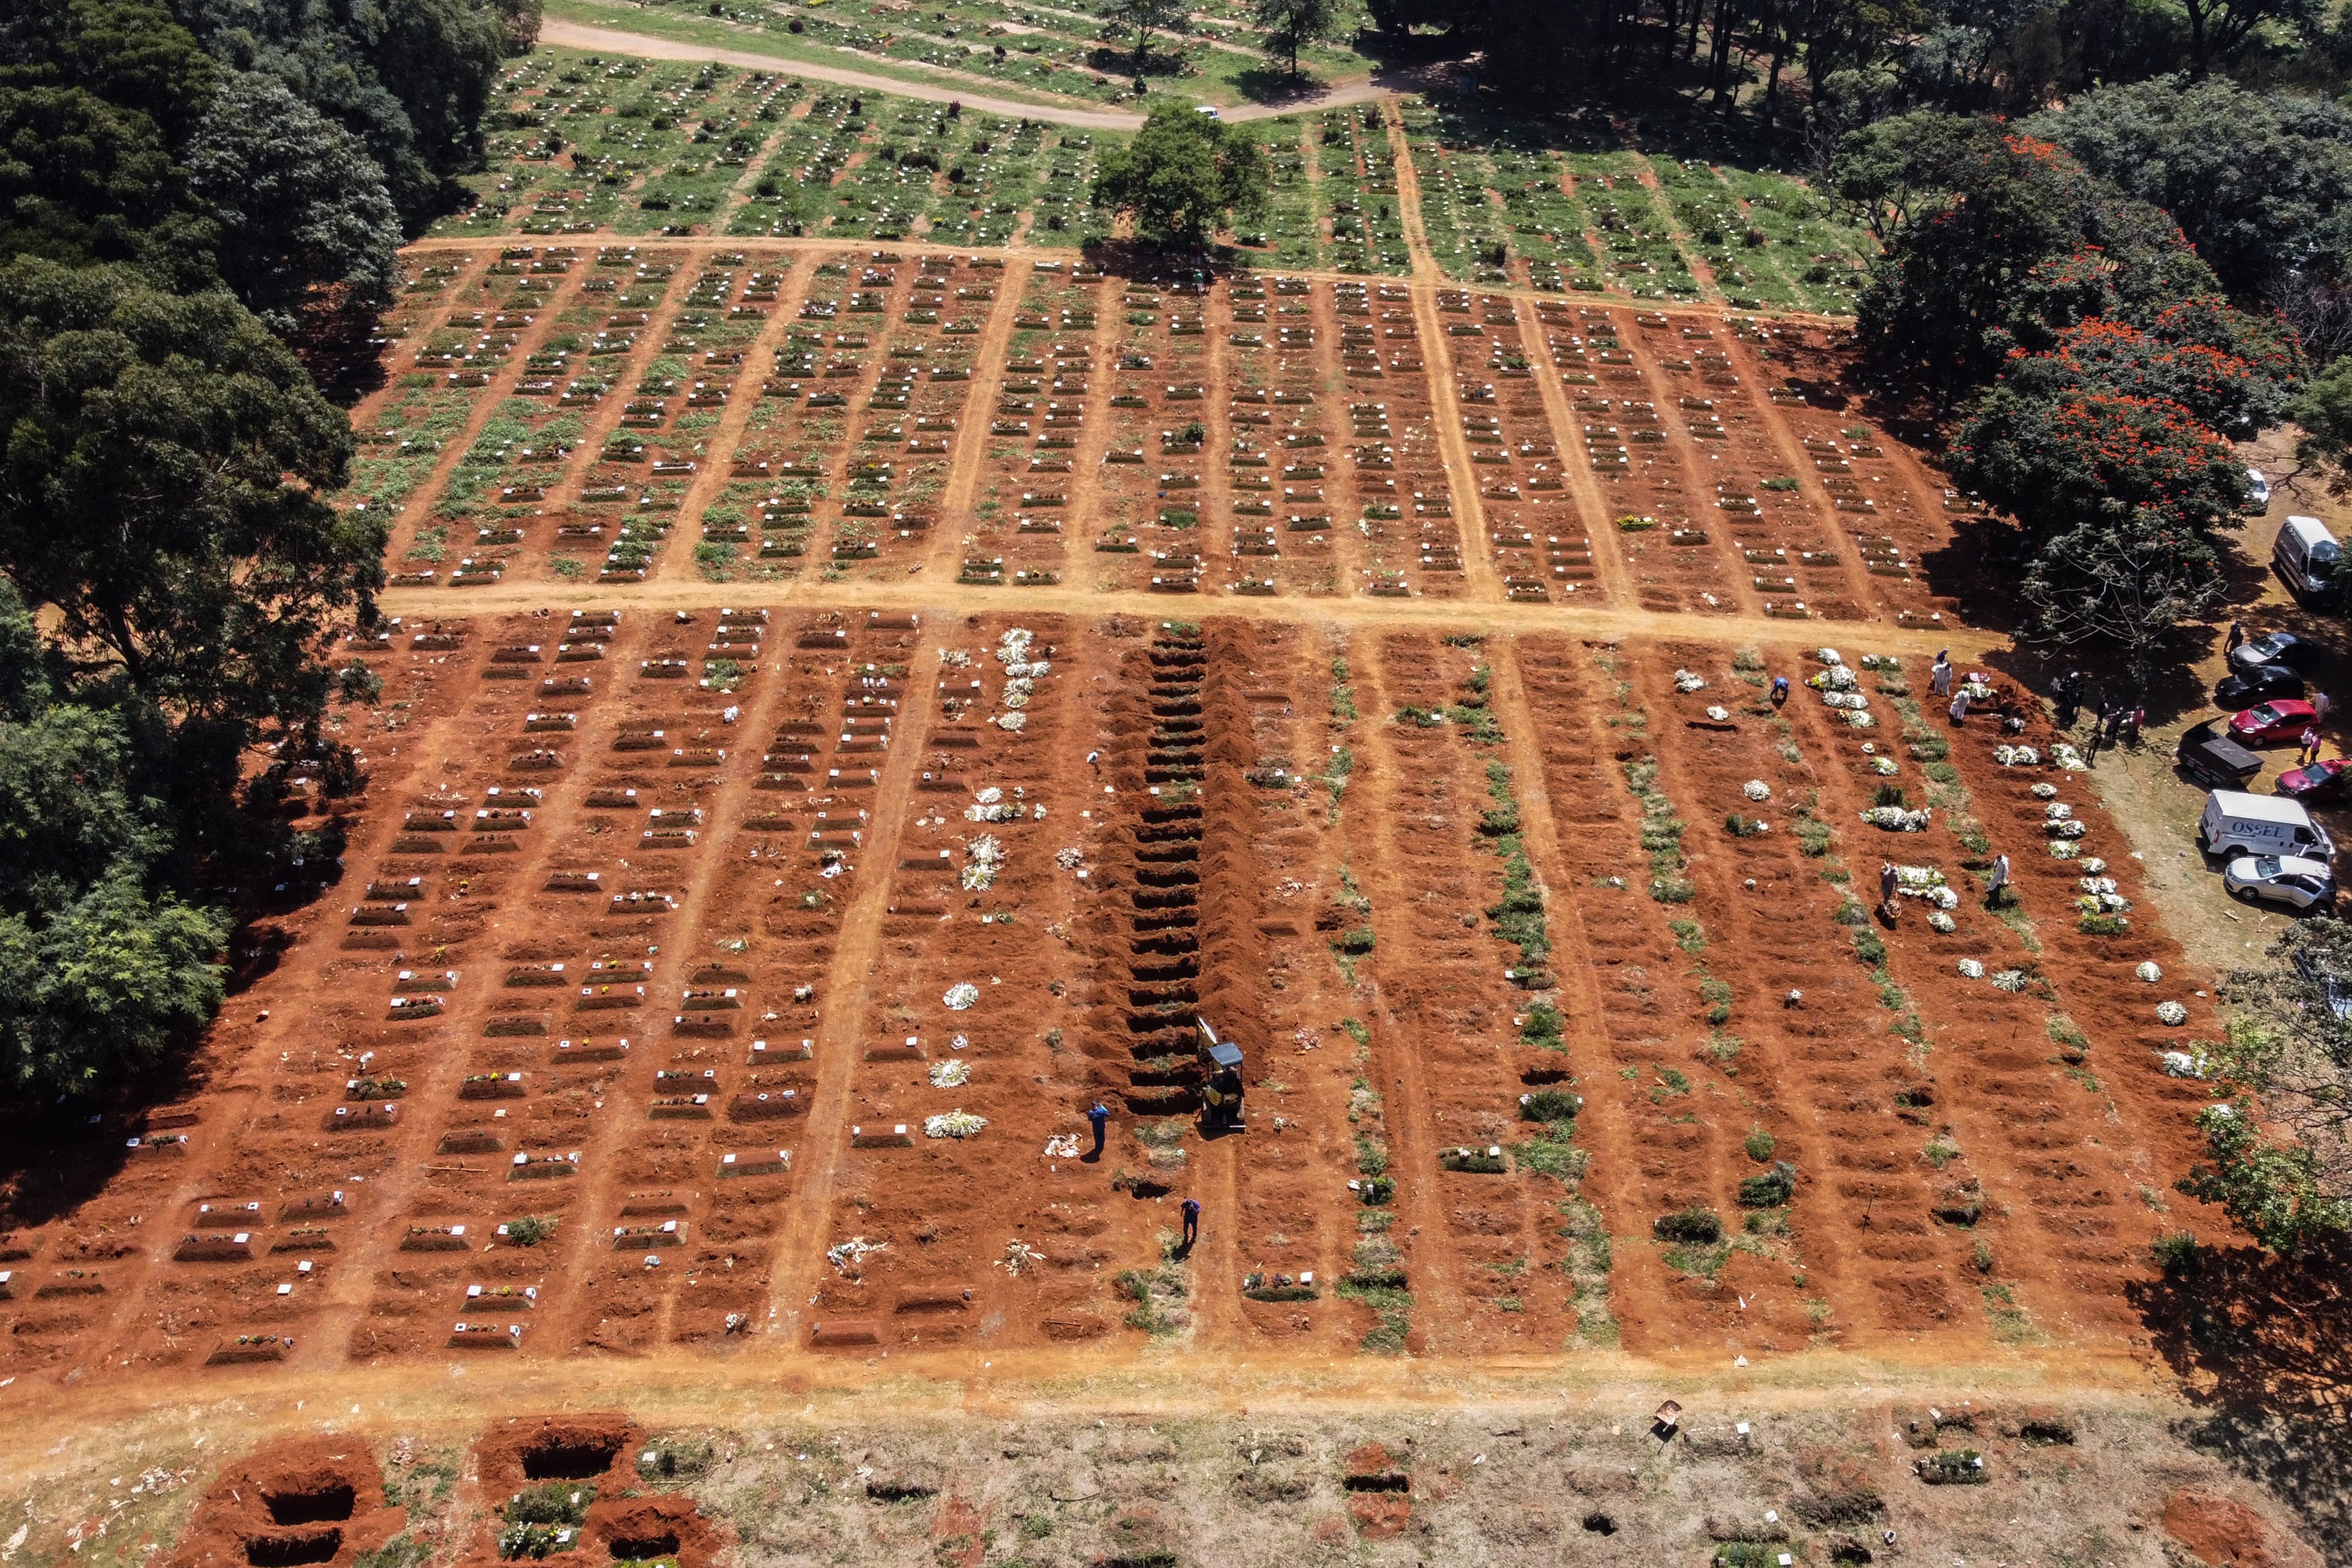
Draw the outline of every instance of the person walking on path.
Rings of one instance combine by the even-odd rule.
[[[2327,717],[2333,703],[2327,693],[2323,690],[2315,693],[2312,701],[2315,721],[2324,722]]]
[[[2225,641],[2225,656],[2229,653],[2232,652],[2246,641],[2245,631],[2242,621],[2232,620],[2230,625]]]
[[[1087,1116],[1092,1131],[1094,1142],[1092,1153],[1094,1158],[1099,1158],[1106,1149],[1107,1128],[1109,1113],[1107,1107],[1099,1102],[1095,1102],[1088,1110]]]
[[[1988,908],[1997,908],[2000,904],[2003,892],[2009,882],[2011,866],[2009,858],[2004,852],[1995,857],[1988,882],[1987,903]]]
[[[1940,649],[1931,668],[1931,693],[1938,699],[1948,698],[1954,671],[1947,650]]]
[[[2300,766],[2317,761],[2321,747],[2321,740],[2318,729],[2315,725],[2308,728],[2299,736],[2297,760]]]
[[[1182,1224],[1182,1248],[1189,1250],[1195,1245],[1198,1237],[1201,1205],[1197,1199],[1187,1197],[1181,1205]]]

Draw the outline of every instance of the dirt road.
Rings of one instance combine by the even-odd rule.
[[[550,18],[541,25],[541,41],[561,47],[664,60],[715,63],[788,74],[876,92],[941,103],[956,101],[977,111],[1090,129],[1132,131],[1144,123],[1141,113],[1037,103],[975,93],[948,80],[933,84],[750,50],[730,49]],[[1221,111],[1225,121],[1255,121],[1381,100],[1393,90],[1376,76],[1337,84],[1283,103],[1242,106]],[[958,73],[958,79],[984,84],[987,79]]]

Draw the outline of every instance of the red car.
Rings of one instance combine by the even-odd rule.
[[[2318,762],[2283,773],[2277,780],[2277,794],[2294,798],[2309,799],[2333,796],[2341,794],[2347,784],[2352,784],[2352,758],[2336,758]]]
[[[2245,743],[2298,741],[2305,731],[2316,725],[2316,712],[2310,701],[2284,699],[2269,701],[2234,714],[2228,722],[2232,738]]]

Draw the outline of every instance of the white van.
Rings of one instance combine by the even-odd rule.
[[[2323,592],[2341,556],[2338,541],[2318,520],[2305,516],[2289,516],[2282,525],[2273,548],[2273,563],[2291,590],[2298,598],[2310,597]]]
[[[2282,797],[2217,789],[2210,796],[2200,823],[2199,841],[2210,853],[2221,854],[2235,851],[2261,855],[2302,857],[2322,860],[2333,860],[2333,841],[2300,804]]]

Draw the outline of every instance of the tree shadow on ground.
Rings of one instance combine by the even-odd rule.
[[[1275,106],[1301,102],[1323,92],[1328,85],[1307,70],[1293,76],[1286,65],[1267,64],[1240,71],[1233,79],[1236,89],[1250,103]]]
[[[2184,1394],[2200,1413],[2177,1424],[2177,1435],[2256,1481],[2294,1510],[2332,1562],[2352,1561],[2352,1238],[2339,1238],[2299,1259],[2282,1258],[2251,1247],[2200,1248],[2193,1262],[2127,1289],[2158,1351],[2181,1381]]]

